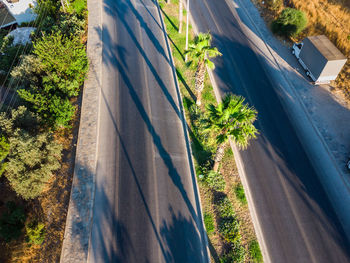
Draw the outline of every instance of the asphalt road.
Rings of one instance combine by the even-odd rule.
[[[88,262],[123,262],[127,263],[154,262],[207,262],[207,253],[200,208],[193,170],[188,157],[189,153],[186,141],[179,104],[179,98],[175,88],[175,81],[157,7],[151,0],[105,0],[103,6],[103,27],[102,31],[103,53],[102,86],[99,132],[98,158],[92,232],[88,258]]]
[[[213,37],[213,43],[222,52],[223,56],[216,59],[216,67],[214,74],[220,93],[231,92],[245,96],[250,104],[255,106],[259,113],[256,125],[260,132],[258,139],[252,142],[249,148],[241,153],[249,187],[256,210],[257,216],[271,261],[280,263],[293,262],[326,262],[350,262],[350,246],[313,168],[309,161],[297,136],[280,102],[280,97],[284,95],[276,92],[278,83],[268,76],[265,69],[266,65],[253,48],[245,32],[236,10],[227,4],[226,0],[191,0],[190,6],[193,19],[200,32],[210,31]]]

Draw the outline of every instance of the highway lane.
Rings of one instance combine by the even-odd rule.
[[[350,262],[350,250],[349,243],[319,181],[316,173],[309,161],[293,127],[278,98],[284,95],[276,92],[279,83],[272,79],[266,72],[265,68],[267,64],[261,62],[266,58],[261,58],[252,46],[236,10],[224,0],[191,0],[190,8],[193,19],[199,31],[204,32],[210,31],[213,36],[213,42],[224,56],[216,59],[216,67],[214,74],[220,93],[231,92],[245,96],[251,104],[255,106],[259,113],[257,126],[261,133],[248,149],[241,152],[248,183],[269,256],[272,262]]]
[[[98,156],[95,199],[93,213],[93,223],[88,258],[88,262],[151,262],[207,262],[207,253],[200,208],[193,169],[188,157],[189,153],[182,121],[178,95],[175,88],[175,82],[158,10],[152,0],[104,0],[102,13],[103,23],[102,35],[103,49],[103,61]]]

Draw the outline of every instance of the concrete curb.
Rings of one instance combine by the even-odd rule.
[[[162,27],[166,44],[168,51],[172,69],[173,76],[175,81],[175,85],[177,93],[179,104],[181,111],[182,120],[183,128],[186,142],[186,146],[188,153],[191,172],[194,176],[194,180],[195,189],[198,194],[198,198],[201,200],[198,186],[196,178],[196,173],[195,173],[192,150],[191,145],[189,140],[188,125],[187,127],[186,117],[184,113],[185,112],[183,107],[182,98],[180,90],[176,73],[176,69],[174,63],[171,46],[170,46],[165,24],[164,22],[164,18],[160,10],[159,4],[157,1],[157,7],[161,22],[162,22]],[[204,236],[206,251],[206,258],[207,262],[210,262],[210,253],[208,239],[206,232],[201,234]],[[201,223],[203,227],[203,230],[205,230],[204,220],[202,210],[203,212],[202,206],[200,201],[199,202],[199,206],[201,218]]]
[[[92,220],[92,214],[95,186],[96,165],[97,163],[98,129],[101,83],[102,57],[102,40],[101,36],[102,32],[101,21],[102,2],[95,0],[87,0],[89,14],[88,15],[88,32],[87,53],[90,66],[87,79],[84,84],[80,123],[76,154],[73,180],[64,236],[60,261],[61,263],[82,262],[87,262],[89,241],[91,232]]]

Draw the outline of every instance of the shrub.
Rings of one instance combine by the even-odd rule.
[[[234,191],[237,198],[242,204],[247,204],[246,195],[245,197],[244,189],[241,183],[239,183],[239,184],[235,186]]]
[[[18,206],[13,202],[7,202],[6,205],[6,210],[2,215],[0,219],[0,235],[6,242],[10,242],[12,239],[16,239],[20,237],[23,229],[26,216],[25,215],[24,210],[22,207]]]
[[[34,44],[34,49],[33,53],[38,56],[47,75],[43,78],[44,86],[53,86],[69,97],[76,96],[78,95],[80,87],[84,81],[88,66],[88,63],[84,45],[80,41],[79,37],[75,37],[71,39],[64,37],[60,32],[46,36],[44,36]]]
[[[9,37],[3,36],[5,37],[0,37],[0,69],[2,72],[2,74],[7,74],[12,68],[12,67],[17,65],[19,61],[20,57],[17,55],[26,51],[24,46],[19,44],[14,46],[12,45],[13,41],[13,37]]]
[[[46,236],[45,227],[44,223],[38,223],[34,221],[26,225],[25,228],[26,228],[27,242],[32,244],[41,245],[43,242]]]
[[[220,233],[224,238],[226,241],[233,244],[240,243],[241,239],[241,236],[239,232],[239,224],[236,218],[236,217],[231,216],[233,217],[227,217],[221,218],[219,219],[218,228]]]
[[[205,183],[206,183],[206,176],[211,169],[212,165],[209,159],[208,161],[206,157],[206,161],[201,161],[203,162],[196,166],[196,175],[197,175],[199,180]],[[198,149],[194,154],[198,157]],[[197,149],[192,144],[192,148],[195,150]],[[204,157],[203,159],[205,159]]]
[[[45,36],[36,42],[34,46],[34,55],[30,55],[25,57],[20,65],[12,71],[11,76],[16,80],[20,81],[21,87],[18,91],[19,96],[28,103],[31,109],[39,113],[45,121],[56,128],[65,127],[69,127],[69,123],[74,115],[75,111],[75,107],[70,102],[70,98],[78,95],[80,88],[84,81],[88,66],[87,59],[84,46],[80,42],[78,36],[71,39],[63,36],[59,33]]]
[[[75,0],[71,5],[71,10],[68,11],[72,12],[74,11],[79,15],[83,15],[86,10],[87,6],[87,4],[86,0]]]
[[[219,173],[212,170],[210,171],[209,171],[205,177],[205,181],[210,188],[216,191],[222,191],[225,189],[226,183],[222,175]]]
[[[37,3],[37,4],[34,9],[34,12],[38,15],[37,19],[38,21],[42,21],[42,18],[45,17],[50,17],[54,18],[58,16],[59,14],[60,5],[61,5],[60,1],[54,0],[38,0]]]
[[[7,156],[9,152],[10,146],[7,139],[3,136],[0,135],[0,177],[4,171],[6,167],[5,159]]]
[[[214,221],[212,215],[209,213],[204,213],[204,222],[207,233],[209,235],[214,232],[215,228],[214,225]]]
[[[230,252],[224,253],[224,254],[220,259],[220,263],[240,263],[245,261],[245,257],[246,255],[245,250],[243,246],[239,244],[228,251]]]
[[[41,83],[41,77],[45,72],[40,60],[37,56],[33,55],[27,55],[22,57],[22,60],[20,64],[11,71],[11,76],[14,83],[18,83],[19,86],[24,87],[31,85],[39,86]]]
[[[234,216],[234,212],[232,204],[227,196],[221,198],[216,205],[216,209],[220,217],[232,217]]]
[[[185,108],[188,112],[190,108],[194,103],[193,100],[192,100],[188,97],[184,96],[183,99],[183,104],[184,110]]]
[[[251,256],[251,257],[254,261],[258,263],[263,262],[263,260],[259,245],[259,243],[255,240],[253,240],[249,245],[249,252]]]
[[[36,116],[28,111],[24,106],[12,111],[9,117],[6,113],[0,113],[0,131],[7,136],[10,146],[10,150],[7,159],[7,164],[5,174],[15,192],[25,199],[30,199],[35,198],[40,195],[44,187],[52,175],[54,171],[60,167],[60,162],[62,146],[54,141],[52,134],[45,132],[40,132],[37,126],[39,122]],[[32,125],[29,129],[27,122],[32,118]]]
[[[218,213],[219,217],[218,228],[220,233],[224,238],[224,239],[232,244],[240,243],[241,237],[239,231],[239,223],[234,213],[233,207],[231,202],[230,201],[226,195],[225,197],[220,200],[216,206],[216,209]]]
[[[86,23],[85,20],[81,19],[75,14],[71,14],[67,13],[69,14],[62,14],[59,19],[59,23],[54,26],[53,25],[52,31],[55,32],[60,32],[64,35],[68,37],[81,36],[83,35],[85,31],[85,27]]]
[[[281,13],[277,19],[273,21],[271,25],[273,33],[280,35],[289,37],[290,36],[296,36],[306,27],[307,23],[307,19],[305,13],[299,10],[291,8],[285,8]]]
[[[266,2],[269,9],[276,11],[280,10],[283,6],[283,0],[267,0]]]

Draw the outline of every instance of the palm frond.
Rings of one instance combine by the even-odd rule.
[[[258,131],[253,124],[257,117],[257,112],[254,107],[250,107],[244,103],[245,99],[243,97],[230,94],[227,94],[223,99],[221,103],[217,106],[210,104],[207,107],[206,129],[214,131],[217,135],[217,143],[222,143],[228,140],[228,138],[230,135],[237,145],[241,148],[246,148],[248,145],[250,140],[257,137]]]

